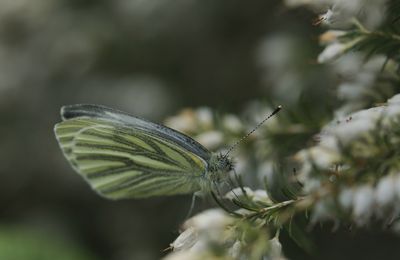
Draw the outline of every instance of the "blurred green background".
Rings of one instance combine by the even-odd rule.
[[[58,1],[44,0],[0,0],[0,154],[0,259],[156,259],[165,254],[161,251],[175,238],[189,208],[191,196],[185,196],[113,202],[97,196],[70,167],[62,155],[53,133],[53,125],[60,120],[59,109],[63,104],[92,103],[107,105],[158,122],[186,107],[208,106],[219,112],[239,113],[253,100],[283,104],[290,109],[301,103],[308,104],[315,113],[327,111],[331,105],[330,84],[323,67],[314,65],[319,49],[316,38],[319,29],[310,25],[315,15],[303,9],[288,10],[280,1],[204,1],[182,0],[173,1],[151,0],[62,0]]]

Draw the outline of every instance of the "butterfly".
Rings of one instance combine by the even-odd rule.
[[[233,166],[232,159],[227,155],[243,138],[238,142],[225,154],[211,152],[195,140],[184,134],[165,126],[151,122],[105,106],[86,104],[77,104],[62,107],[61,112],[62,122],[55,125],[55,134],[64,155],[76,172],[82,176],[97,193],[109,199],[141,198],[194,193],[200,191],[205,193],[215,190],[217,185],[226,179]],[[280,106],[274,112],[249,133],[245,137],[251,134],[259,126],[270,117],[279,111]]]

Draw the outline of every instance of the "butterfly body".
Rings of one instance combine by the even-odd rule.
[[[132,116],[120,111],[97,105],[71,105],[62,108],[61,113],[63,121],[55,126],[56,137],[65,156],[75,170],[89,183],[91,187],[101,195],[110,199],[137,198],[193,193],[198,191],[209,192],[219,183],[226,178],[227,173],[233,168],[231,160],[226,156],[210,152],[200,144],[191,138],[173,129]]]

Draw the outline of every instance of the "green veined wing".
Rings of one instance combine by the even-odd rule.
[[[149,122],[106,107],[93,105],[74,105],[64,107],[61,114],[64,121],[55,126],[55,133],[65,156],[77,172],[84,177],[91,187],[103,196],[113,199],[130,198],[138,198],[190,193],[200,190],[208,165],[208,161],[211,156],[210,152],[191,138],[167,127]]]

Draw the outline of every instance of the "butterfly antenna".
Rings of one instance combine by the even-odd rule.
[[[269,119],[279,112],[282,108],[282,107],[280,104],[272,113],[265,118],[259,123],[249,132],[245,135],[239,140],[231,146],[227,152],[222,156],[226,158],[232,150],[234,150],[237,146],[239,144],[249,137],[252,133],[253,133],[262,125]]]

